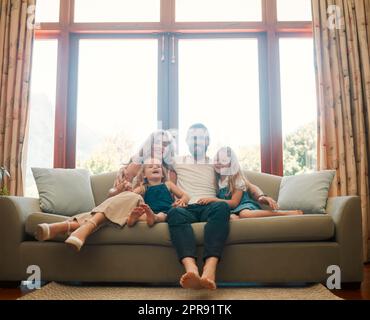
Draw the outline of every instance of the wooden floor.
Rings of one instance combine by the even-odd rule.
[[[342,298],[348,300],[370,300],[370,264],[364,265],[364,279],[361,286],[361,289],[356,289],[334,290],[331,292]],[[18,288],[7,289],[5,288],[0,288],[0,300],[15,300],[19,298],[28,293],[27,290]]]

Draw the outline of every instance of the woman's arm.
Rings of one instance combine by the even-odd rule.
[[[121,168],[117,174],[112,188],[109,190],[108,197],[112,197],[117,195],[125,191],[131,191],[132,187],[131,183],[133,179],[138,173],[142,165],[135,163],[132,162],[126,166],[121,167]]]
[[[125,180],[132,182],[133,180],[138,174],[142,166],[143,165],[136,163],[132,162],[128,164],[128,165],[125,169]]]
[[[174,170],[170,170],[169,173],[169,179],[173,184],[177,185],[177,175],[175,171]]]
[[[231,199],[229,200],[222,199],[216,198],[205,198],[198,200],[198,202],[196,203],[203,205],[208,205],[209,203],[220,202],[224,202],[228,204],[231,209],[233,209],[237,207],[239,205],[243,195],[243,191],[241,190],[236,190],[232,195]]]

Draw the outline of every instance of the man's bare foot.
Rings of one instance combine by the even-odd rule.
[[[200,280],[201,286],[206,289],[211,290],[216,290],[217,288],[216,282],[213,280],[202,276]]]
[[[230,216],[230,220],[233,221],[238,220],[241,218],[239,216],[235,214],[231,214]]]
[[[201,284],[203,288],[211,290],[215,290],[217,288],[216,281],[216,272],[217,266],[219,259],[216,257],[211,257],[207,259],[203,268],[203,270],[201,278]]]
[[[139,206],[139,207],[134,208],[131,212],[127,220],[127,225],[128,227],[132,227],[138,222],[140,218],[145,212],[143,208]]]
[[[199,275],[194,272],[188,271],[190,272],[186,272],[181,278],[180,281],[180,285],[185,289],[193,289],[197,290],[202,289],[201,280]]]
[[[143,204],[139,207],[143,209],[146,215],[146,218],[147,224],[150,228],[151,227],[156,223],[156,216],[150,207],[146,204]]]

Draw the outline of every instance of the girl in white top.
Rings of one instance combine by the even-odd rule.
[[[241,170],[235,152],[229,147],[224,147],[219,150],[216,155],[214,161],[214,170],[215,168],[219,189],[217,198],[204,198],[198,201],[198,203],[202,204],[221,201],[228,203],[231,209],[231,220],[236,220],[242,218],[254,218],[261,217],[282,216],[303,214],[303,212],[299,210],[287,211],[278,211],[278,206],[275,200],[261,193],[255,196],[253,192],[250,193],[248,192],[257,188],[246,179]],[[263,204],[268,206],[273,210],[263,210],[261,206]]]

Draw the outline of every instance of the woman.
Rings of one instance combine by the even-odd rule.
[[[113,188],[109,190],[108,199],[88,213],[79,214],[63,222],[50,224],[39,224],[35,236],[40,241],[50,240],[54,238],[58,235],[67,233],[70,237],[64,242],[79,251],[85,242],[87,237],[104,225],[111,224],[122,227],[126,224],[128,216],[134,208],[144,204],[143,198],[138,194],[131,192],[133,179],[138,175],[144,161],[149,157],[161,160],[164,167],[170,172],[169,177],[170,181],[174,179],[174,173],[172,167],[172,163],[175,152],[175,141],[170,132],[162,130],[160,130],[151,134],[139,150],[137,154],[132,157],[128,165],[120,169],[114,183]]]

